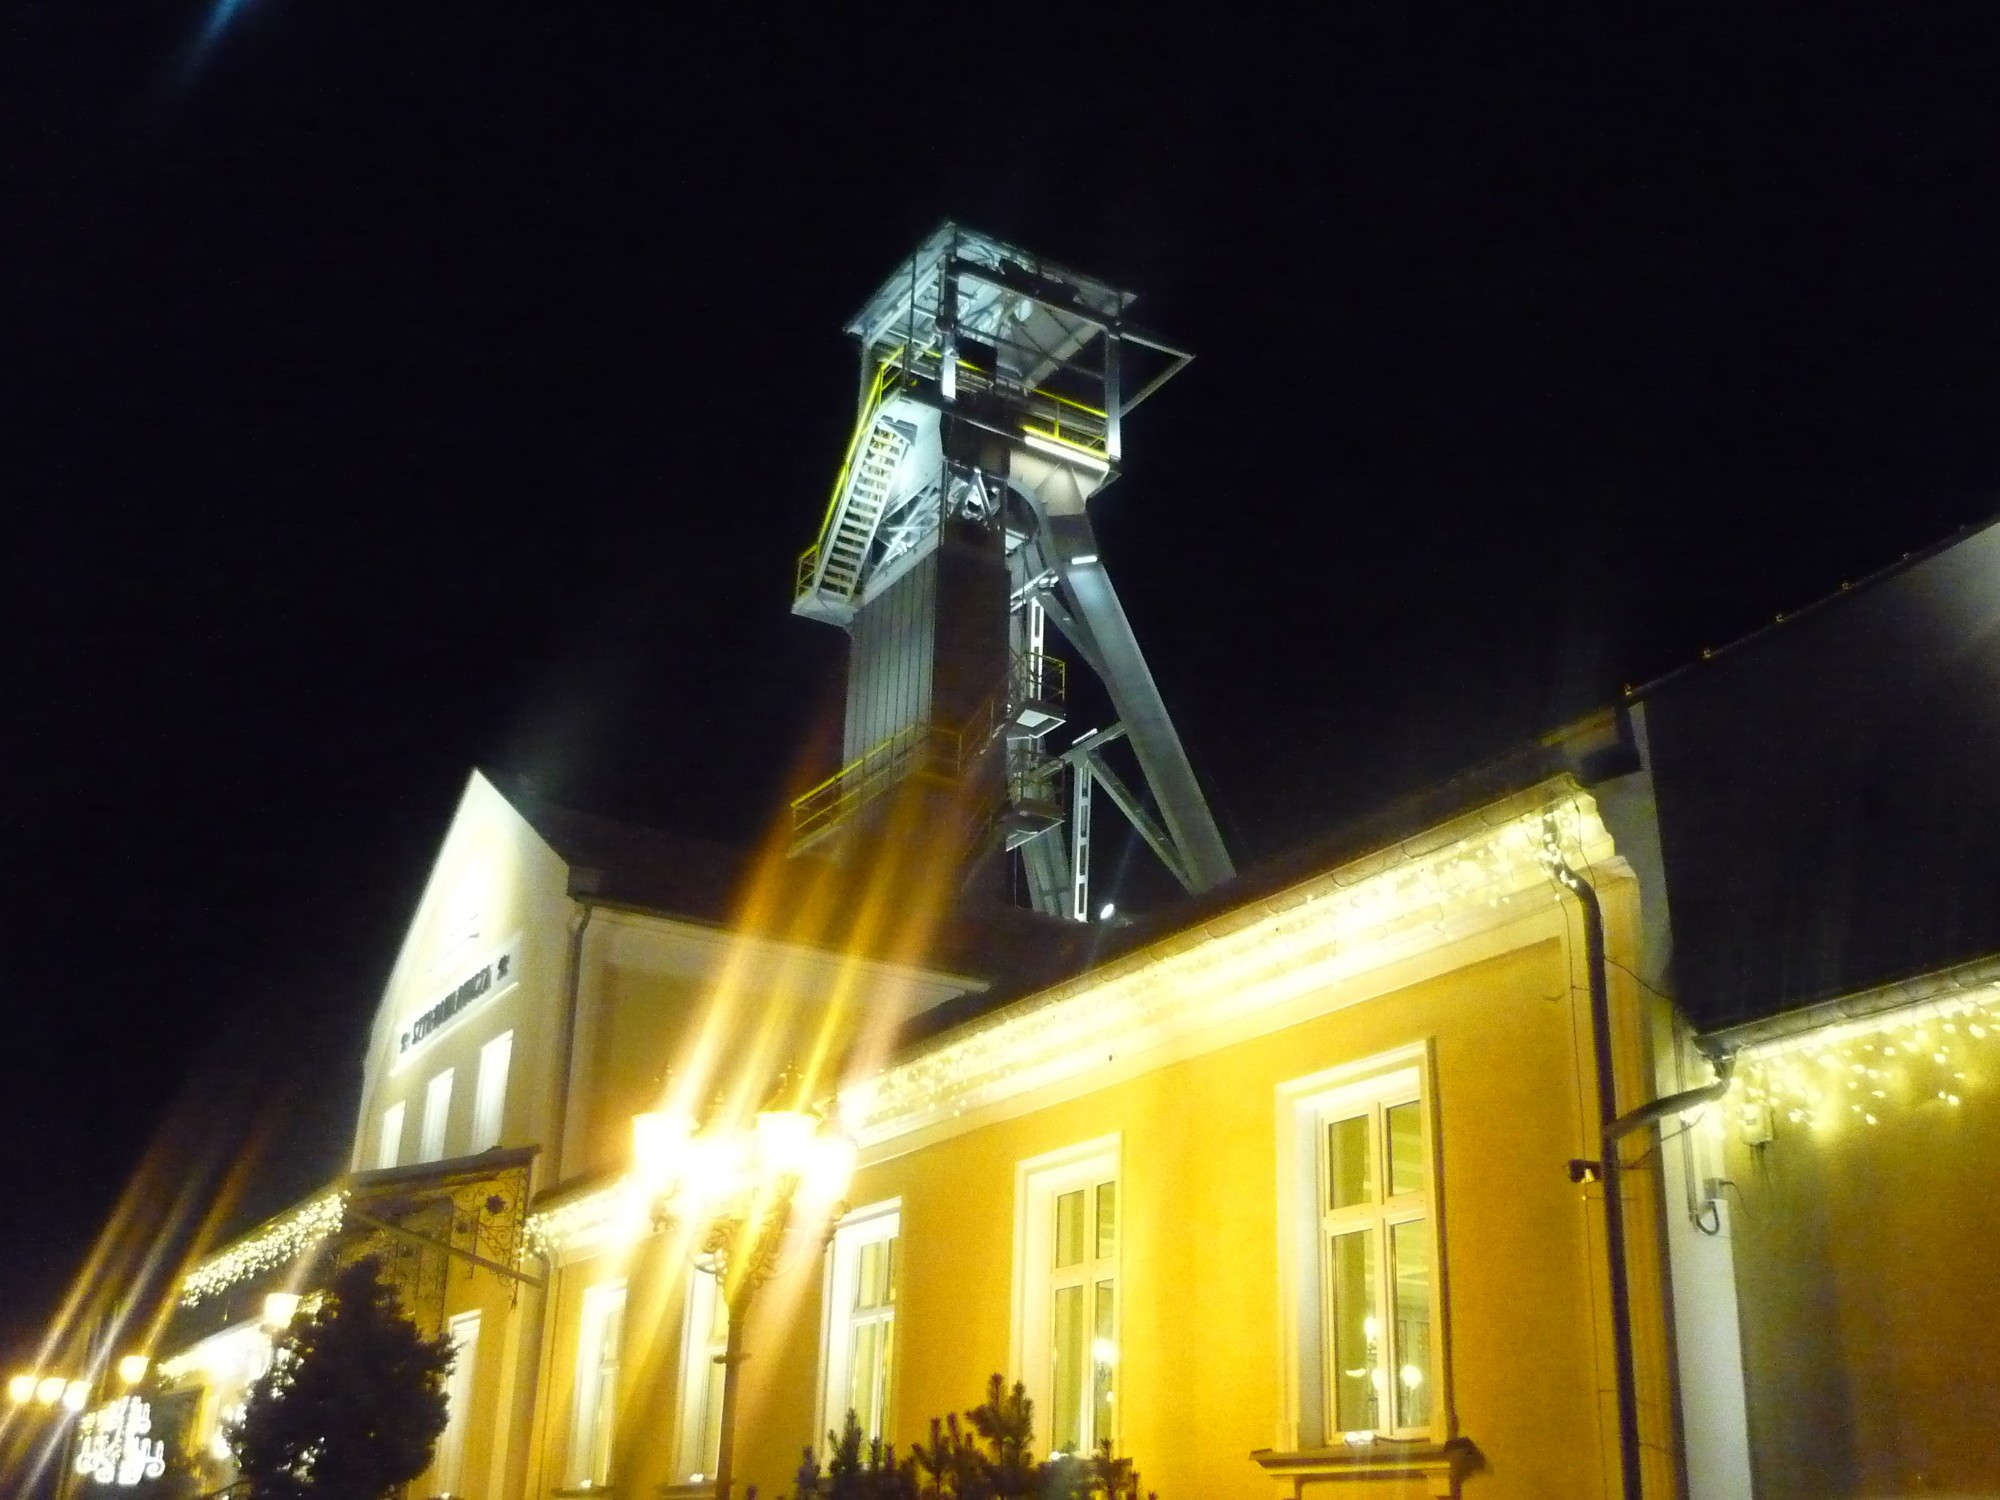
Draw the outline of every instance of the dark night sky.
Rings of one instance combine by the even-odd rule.
[[[976,9],[964,20],[839,8],[678,6],[247,2],[199,58],[205,9],[46,3],[0,15],[0,539],[5,718],[1,1098],[13,1147],[0,1229],[0,1358],[23,1358],[155,1132],[166,1131],[155,1182],[201,1177],[220,1142],[259,1118],[294,1149],[348,1109],[360,1032],[468,767],[511,767],[560,800],[737,840],[764,826],[833,698],[839,635],[787,615],[791,559],[811,538],[851,418],[852,352],[839,327],[925,228],[948,214],[1140,291],[1139,317],[1201,357],[1129,427],[1127,477],[1094,504],[1110,566],[1239,857],[1255,856],[1549,725],[1994,510],[2000,318],[1990,8],[1901,8],[1777,29],[1717,7],[1614,32],[1491,12],[1481,25],[1319,18],[1317,33],[1215,6],[1195,25]]]

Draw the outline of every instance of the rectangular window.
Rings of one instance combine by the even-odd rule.
[[[848,1213],[835,1232],[828,1268],[822,1358],[819,1435],[842,1430],[848,1410],[855,1413],[865,1438],[889,1436],[898,1273],[900,1215],[893,1201]]]
[[[473,1397],[480,1313],[470,1312],[450,1318],[447,1331],[456,1357],[446,1383],[448,1422],[437,1443],[434,1476],[438,1496],[459,1496],[465,1493],[466,1434]]]
[[[405,1119],[405,1105],[401,1100],[383,1110],[375,1164],[378,1169],[391,1169],[399,1164]]]
[[[1108,1439],[1115,1441],[1118,1349],[1119,1145],[1113,1137],[1021,1164],[1017,1197],[1016,1295],[1016,1362],[1039,1417],[1037,1438],[1049,1452],[1089,1452]]]
[[[1441,1367],[1438,1351],[1430,1112],[1423,1065],[1382,1066],[1383,1059],[1371,1068],[1343,1069],[1281,1089],[1281,1124],[1287,1149],[1285,1217],[1289,1234],[1288,1295],[1297,1363],[1293,1373],[1295,1446],[1310,1447],[1365,1435],[1416,1439],[1431,1436]]]
[[[678,1479],[690,1483],[702,1483],[713,1478],[720,1449],[721,1410],[728,1329],[728,1309],[715,1276],[696,1270],[689,1271],[681,1357],[680,1420],[676,1450]]]
[[[618,1280],[590,1286],[584,1293],[577,1357],[569,1471],[572,1486],[599,1486],[609,1482],[626,1298],[625,1282]]]
[[[419,1157],[419,1161],[430,1162],[442,1159],[445,1155],[447,1129],[453,1086],[454,1069],[447,1068],[432,1077],[427,1085]]]
[[[480,1050],[476,1087],[473,1132],[470,1151],[476,1154],[498,1146],[503,1134],[506,1092],[513,1040],[511,1029],[485,1043]]]

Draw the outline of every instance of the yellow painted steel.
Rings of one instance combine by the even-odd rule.
[[[857,452],[886,396],[892,372],[902,372],[907,365],[935,355],[935,351],[919,351],[912,361],[905,362],[906,346],[899,346],[888,354],[877,367],[862,413],[851,435],[814,543],[799,555],[795,576],[795,595],[802,598],[815,588],[821,556],[836,520]],[[1026,394],[1052,408],[1045,415],[1046,427],[1025,420],[1020,431],[1101,461],[1109,450],[1104,432],[1095,425],[1109,420],[1107,411],[1039,387],[1031,387]],[[955,366],[991,385],[992,372],[960,357]],[[1065,408],[1096,420],[1080,424],[1084,430],[1080,435],[1074,422],[1066,434],[1062,415]]]
[[[834,483],[827,508],[814,543],[800,555],[795,587],[800,595],[810,592],[817,572],[818,560],[837,515],[840,501],[863,436],[870,428],[884,398],[885,387],[891,370],[900,370],[904,348],[900,346],[888,354],[877,367],[866,402],[852,434]]]

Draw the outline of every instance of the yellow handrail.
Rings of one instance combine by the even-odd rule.
[[[809,588],[817,567],[817,559],[827,540],[857,451],[864,435],[870,428],[883,399],[885,381],[892,368],[899,368],[905,346],[898,346],[878,364],[863,411],[852,433],[834,483],[827,508],[815,540],[800,556],[797,583],[800,593]]]

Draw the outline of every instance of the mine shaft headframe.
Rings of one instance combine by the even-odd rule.
[[[1107,483],[1121,461],[1120,421],[1190,362],[1192,355],[1128,325],[1124,315],[1136,296],[987,235],[948,221],[936,228],[871,297],[845,330],[860,342],[862,408],[891,386],[950,409],[960,423],[1059,460],[1101,470]]]

